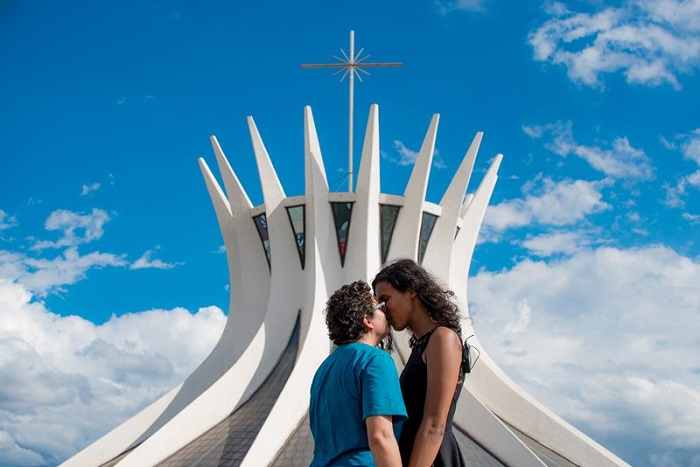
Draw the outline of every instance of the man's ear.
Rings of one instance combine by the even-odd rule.
[[[370,316],[366,315],[362,318],[362,326],[367,329],[370,330],[374,329],[374,326],[371,320]]]
[[[416,297],[417,296],[417,292],[414,290],[410,288],[407,289],[407,290],[409,294],[409,298],[412,299]]]

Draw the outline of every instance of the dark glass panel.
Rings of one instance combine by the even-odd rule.
[[[303,419],[278,453],[276,459],[272,462],[271,467],[308,467],[313,460],[314,442],[310,429],[310,424],[308,412]]]
[[[483,467],[503,467],[504,465],[495,457],[470,437],[457,427],[453,425],[453,434],[458,444],[463,457],[466,462],[466,465],[471,465]]]
[[[419,265],[422,262],[429,239],[431,235],[437,219],[436,215],[425,212],[423,212],[422,221],[419,240],[418,261]]]
[[[302,269],[304,269],[305,263],[305,205],[287,206],[287,212],[295,238]]]
[[[267,214],[263,213],[254,217],[253,217],[257,230],[261,239],[264,250],[269,268],[270,266],[270,246],[267,222],[266,215]]]
[[[337,237],[338,246],[341,260],[341,265],[344,265],[344,262],[348,239],[348,235],[351,218],[353,203],[349,202],[331,202],[331,206],[332,210]]]
[[[240,465],[276,402],[294,367],[299,344],[299,317],[283,354],[270,374],[256,392],[242,405],[226,418],[166,459],[158,464],[159,467],[199,467]]]
[[[384,205],[380,204],[380,221],[381,261],[383,265],[386,261],[393,233],[396,223],[399,211],[401,207],[393,205]]]

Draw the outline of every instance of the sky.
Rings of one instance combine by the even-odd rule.
[[[700,244],[700,0],[543,1],[457,0],[259,2],[70,0],[63,2],[5,0],[0,9],[0,466],[57,465],[185,379],[217,342],[226,320],[229,281],[221,234],[197,164],[198,156],[215,165],[209,137],[215,134],[255,206],[263,202],[245,117],[253,115],[288,197],[303,194],[303,107],[312,106],[331,190],[347,190],[347,84],[327,70],[300,69],[300,63],[326,63],[348,49],[350,29],[370,61],[403,61],[402,68],[373,69],[355,89],[355,148],[360,148],[370,104],[380,105],[381,192],[402,194],[433,113],[441,116],[427,199],[437,204],[477,131],[485,132],[469,191],[473,191],[496,153],[505,156],[470,269],[469,310],[482,346],[514,381],[550,409],[634,466],[700,466]]]

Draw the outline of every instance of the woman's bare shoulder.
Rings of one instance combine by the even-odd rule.
[[[439,340],[447,340],[448,342],[453,340],[456,341],[460,341],[460,337],[458,333],[452,329],[445,326],[439,326],[434,330],[433,336]]]
[[[444,326],[438,326],[432,334],[428,347],[437,347],[449,351],[461,349],[461,340],[459,335],[456,331]]]

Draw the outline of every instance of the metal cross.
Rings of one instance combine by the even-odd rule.
[[[404,63],[393,62],[366,63],[366,61],[371,55],[362,56],[364,49],[363,47],[356,55],[354,52],[354,31],[350,30],[350,43],[349,56],[341,49],[343,57],[333,56],[339,63],[321,64],[302,64],[300,68],[340,68],[332,75],[335,76],[343,72],[340,82],[343,82],[346,76],[349,76],[349,130],[348,153],[348,163],[349,167],[348,178],[348,191],[353,192],[353,140],[354,90],[354,77],[356,76],[362,83],[362,78],[360,74],[371,75],[362,67],[399,67]]]

